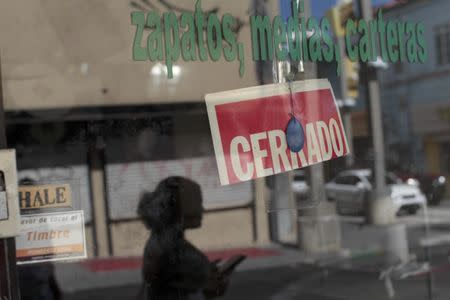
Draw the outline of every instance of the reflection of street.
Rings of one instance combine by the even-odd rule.
[[[382,300],[389,299],[386,292],[383,281],[379,281],[379,273],[355,269],[343,269],[331,268],[326,270],[309,265],[291,263],[278,266],[271,266],[267,265],[263,268],[256,268],[251,270],[239,271],[233,275],[228,293],[221,299],[232,300],[245,300],[249,299],[268,300],[357,300],[363,299],[372,300]],[[64,299],[70,300],[101,299],[122,300],[135,299],[139,288],[139,283],[110,288],[100,288],[68,294]],[[418,276],[407,280],[395,281],[396,299],[421,300],[427,299],[426,276]],[[434,275],[435,291],[437,295],[448,295],[450,291],[449,283],[450,279],[450,271],[450,270],[441,270]],[[435,264],[443,263],[443,257],[436,256]],[[447,299],[441,297],[439,299]]]
[[[448,230],[450,235],[450,199],[446,199],[446,200],[442,202],[439,206],[434,206],[428,207],[428,216],[431,227],[440,227],[448,225]],[[420,225],[425,224],[425,217],[422,209],[417,215],[413,216],[406,216],[399,219],[405,223],[409,226]]]
[[[386,266],[386,259],[379,253],[369,251],[348,257],[331,258],[309,257],[295,249],[280,248],[278,256],[255,258],[250,257],[232,277],[231,284],[227,294],[221,299],[264,299],[271,300],[286,299],[313,300],[317,299],[326,300],[362,299],[377,300],[389,299],[384,281],[380,279],[380,273]],[[89,273],[78,265],[67,265],[63,268],[58,268],[58,279],[65,288],[66,300],[99,299],[136,299],[140,281],[140,270],[124,270],[115,272]],[[439,206],[429,208],[430,234],[434,243],[431,249],[431,269],[433,273],[434,291],[438,299],[447,299],[441,295],[450,295],[450,268],[448,257],[450,246],[450,198]],[[398,222],[407,224],[410,253],[416,256],[419,262],[425,262],[424,249],[419,243],[426,238],[423,211],[414,216],[403,216],[398,218]],[[427,275],[421,274],[402,280],[392,280],[396,295],[395,299],[422,300],[427,299]],[[362,225],[363,219],[359,217],[341,217],[344,246],[348,241],[346,236],[367,245],[378,238],[378,232],[371,227]],[[78,278],[85,278],[84,285],[78,287],[72,283],[74,273]]]
[[[363,217],[340,217],[343,237],[343,246],[351,250],[351,246],[367,246],[366,251],[357,250],[349,256],[337,257],[309,257],[297,249],[275,248],[276,255],[262,258],[250,257],[232,277],[229,290],[223,299],[228,300],[242,299],[293,300],[345,300],[358,299],[378,300],[389,299],[385,281],[380,279],[381,272],[388,266],[386,258],[377,251],[370,251],[370,243],[381,239],[383,232],[377,231],[376,227],[363,225]],[[433,273],[434,293],[439,297],[435,299],[447,299],[438,296],[450,294],[450,268],[448,257],[450,246],[450,198],[439,206],[428,208],[430,230],[428,238],[425,231],[425,219],[422,211],[413,216],[401,216],[396,221],[407,225],[407,233],[410,252],[420,262],[426,261],[424,249],[420,242],[431,237],[434,244],[431,248],[431,269]],[[57,269],[58,279],[64,288],[65,300],[100,299],[135,299],[140,286],[141,277],[139,269],[96,272],[87,271],[81,264],[70,264]],[[395,299],[422,300],[427,299],[427,275],[422,273],[403,280],[392,280],[395,291]],[[73,283],[74,274],[76,278],[86,278],[77,285]],[[117,265],[113,261],[110,265]]]

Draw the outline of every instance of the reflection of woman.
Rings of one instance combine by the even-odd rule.
[[[151,230],[151,236],[145,246],[143,273],[145,285],[144,293],[146,299],[156,300],[177,299],[204,299],[205,296],[210,297],[222,295],[225,289],[225,281],[219,274],[216,267],[210,263],[205,255],[191,244],[184,237],[184,230],[190,228],[197,228],[201,226],[202,216],[202,200],[200,186],[194,182],[181,177],[170,177],[159,183],[154,192],[144,194],[139,202],[138,213],[147,228]]]
[[[61,299],[61,295],[54,273],[54,267],[49,263],[40,263],[38,264],[18,266],[18,270],[21,298],[23,300],[56,300]]]

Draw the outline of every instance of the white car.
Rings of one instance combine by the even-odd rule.
[[[372,189],[373,184],[371,170],[366,169],[360,170],[350,170],[342,172],[330,182],[325,185],[326,193],[329,201],[336,201],[337,210],[341,214],[364,214]],[[407,213],[414,214],[422,207],[426,204],[426,197],[417,186],[405,184],[392,173],[387,173],[386,178],[386,183],[390,190],[390,195],[394,205],[397,214]]]
[[[295,170],[292,185],[292,189],[295,196],[297,200],[303,201],[309,198],[310,189],[307,182],[306,177],[305,171],[303,170]]]

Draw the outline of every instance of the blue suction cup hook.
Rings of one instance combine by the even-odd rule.
[[[289,85],[290,97],[290,101],[291,111],[290,115],[291,117],[287,125],[286,130],[286,138],[288,147],[291,151],[296,153],[300,152],[303,148],[305,143],[305,138],[304,129],[300,121],[295,117],[294,104],[294,99],[292,89],[292,79],[288,80]]]
[[[297,153],[301,151],[303,149],[305,142],[305,136],[303,127],[301,123],[296,119],[294,115],[291,114],[291,118],[288,123],[286,130],[286,134],[287,144],[290,150]]]

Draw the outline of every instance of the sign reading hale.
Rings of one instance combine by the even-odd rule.
[[[347,155],[349,150],[341,118],[330,83],[326,80],[309,80],[290,83],[291,87],[287,84],[273,84],[207,95],[206,102],[221,184],[226,185],[272,175],[308,166]]]
[[[19,187],[19,201],[21,210],[51,208],[68,207],[72,207],[72,200],[71,189],[69,184],[55,184],[53,185],[31,185],[29,186],[25,185]]]

